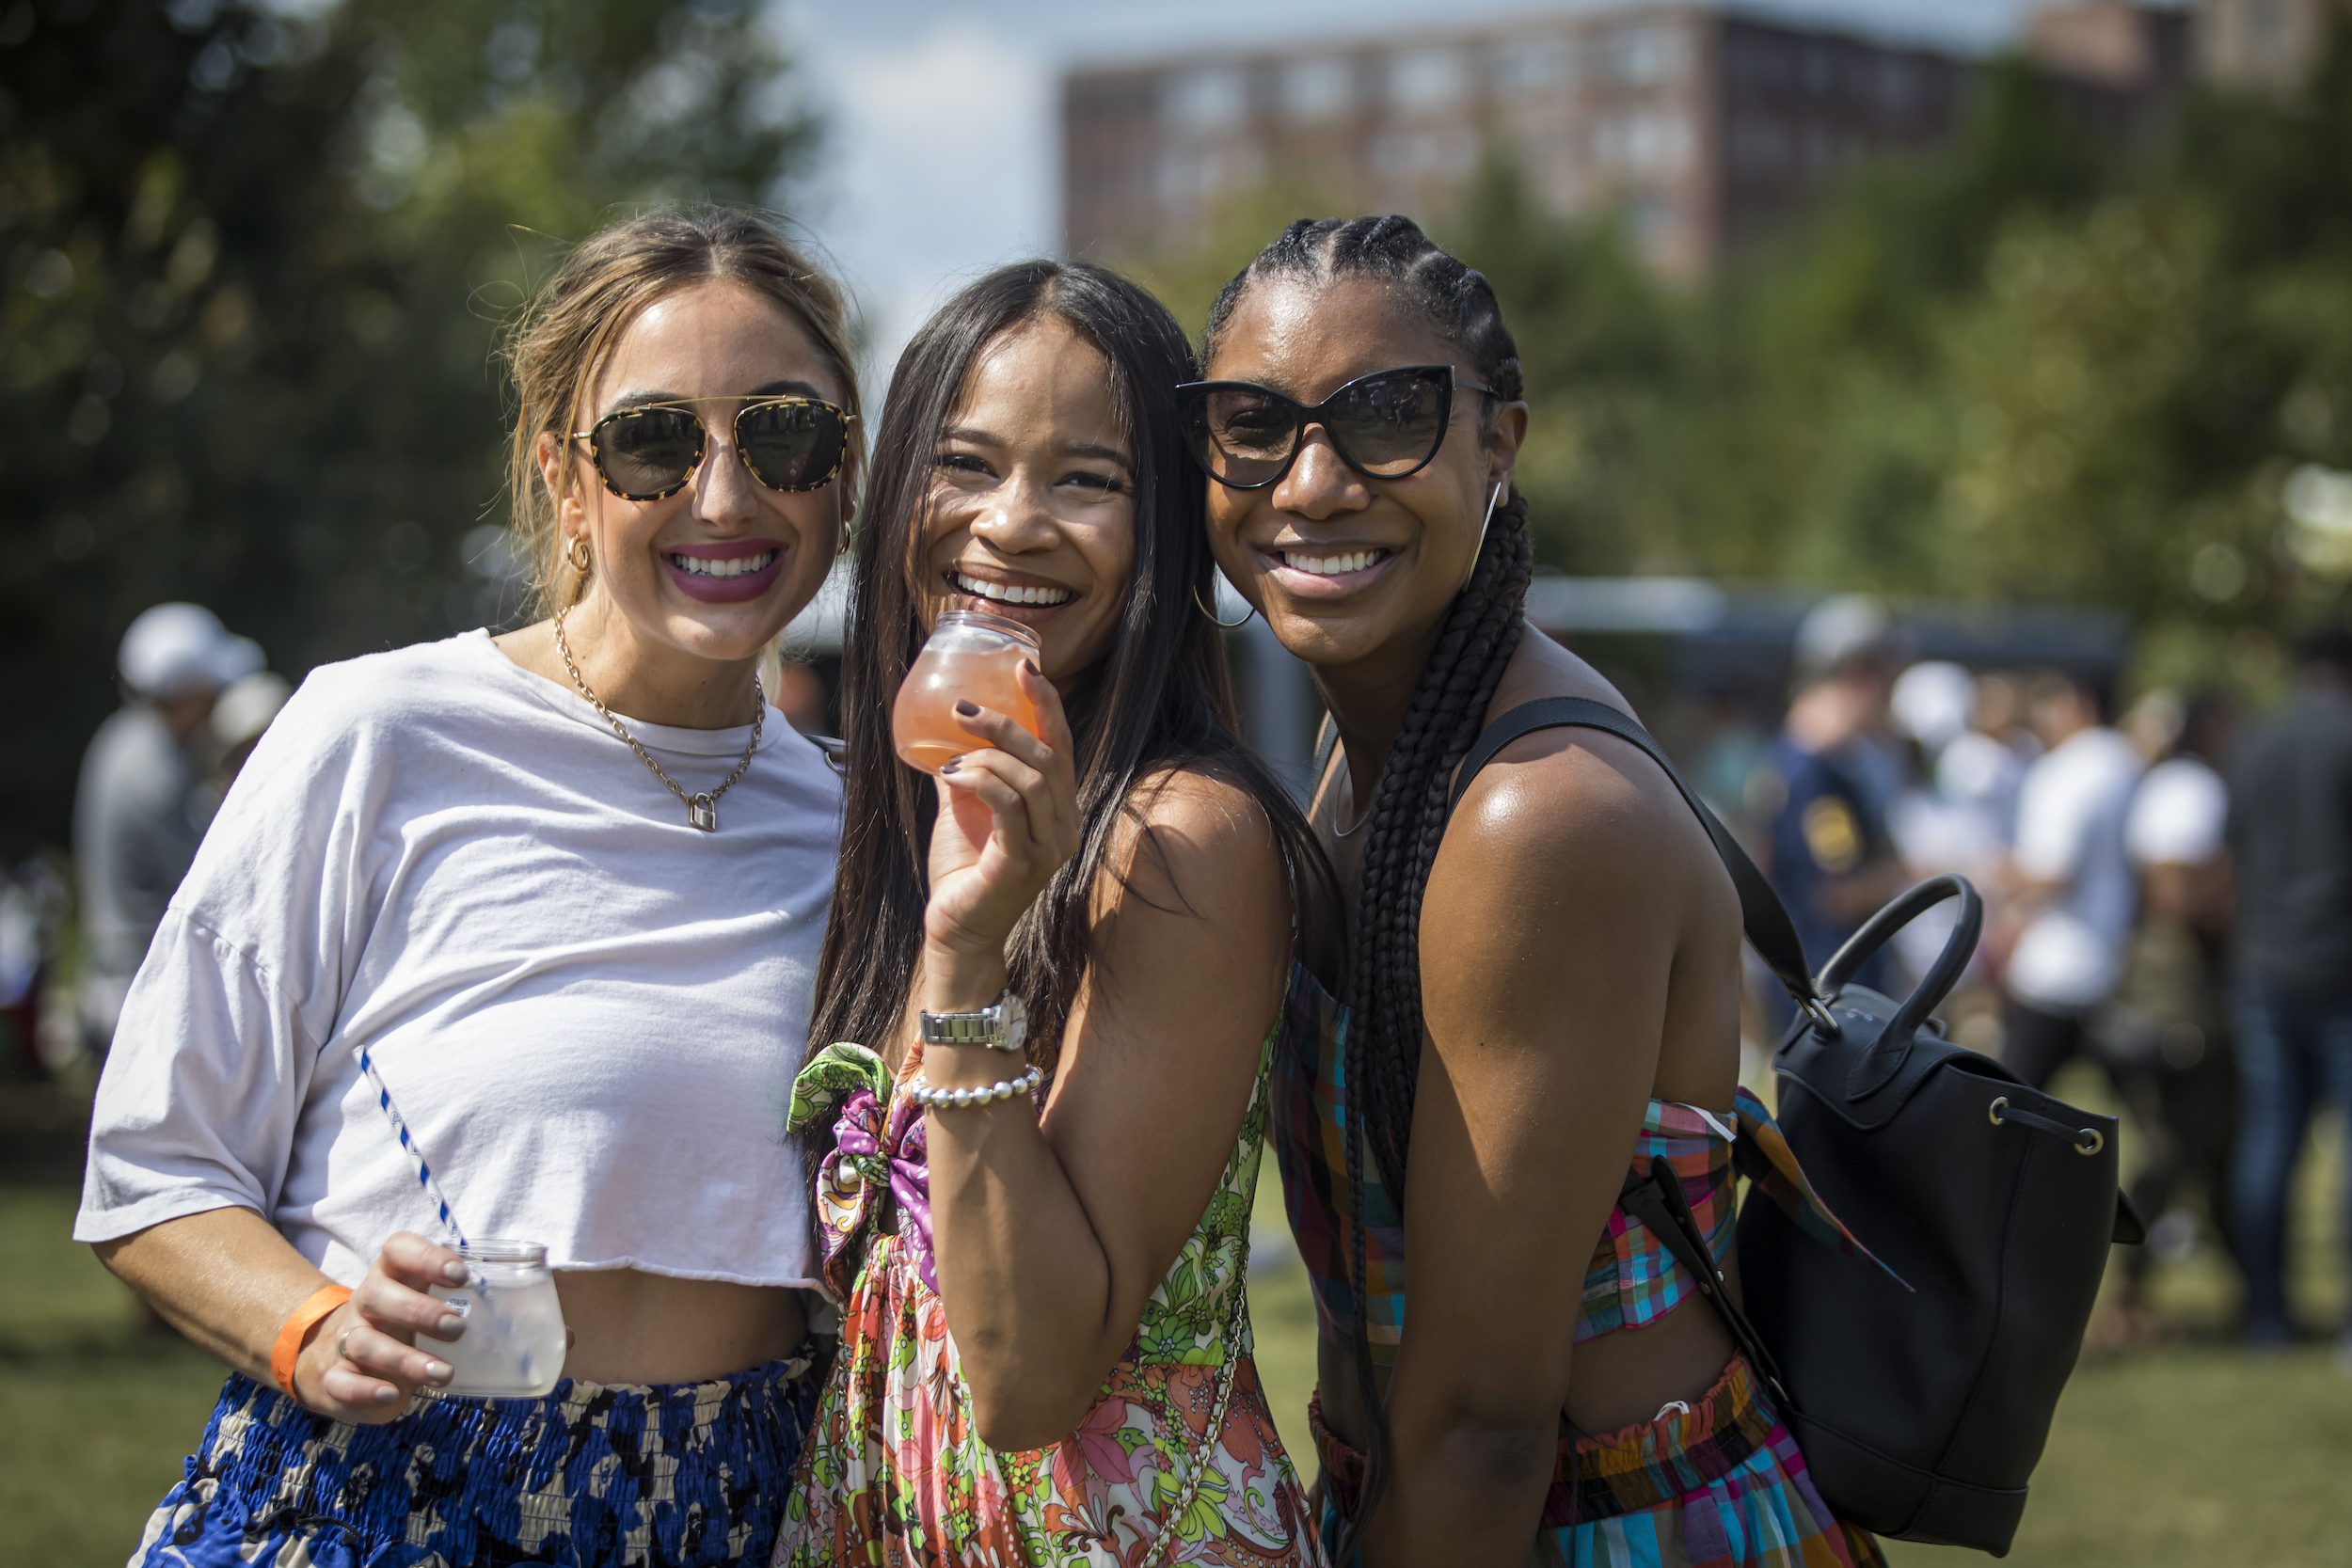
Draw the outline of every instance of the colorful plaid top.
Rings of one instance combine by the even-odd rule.
[[[1343,1117],[1341,1109],[1347,1011],[1302,964],[1294,964],[1283,1031],[1269,1087],[1268,1141],[1280,1170],[1288,1215],[1311,1280],[1323,1332],[1343,1341],[1353,1335],[1358,1293],[1348,1281],[1351,1255]],[[1729,1116],[1655,1099],[1648,1102],[1629,1157],[1629,1171],[1645,1176],[1655,1158],[1664,1158],[1679,1179],[1684,1196],[1717,1261],[1729,1253],[1734,1233],[1736,1178],[1746,1177],[1766,1192],[1812,1237],[1884,1267],[1827,1211],[1806,1182],[1774,1120],[1757,1097],[1742,1087]],[[1688,1273],[1643,1223],[1618,1206],[1594,1248],[1584,1280],[1574,1338],[1580,1344],[1612,1332],[1652,1324],[1695,1292]],[[1402,1331],[1405,1286],[1404,1230],[1400,1196],[1389,1191],[1368,1151],[1362,1163],[1371,1345],[1375,1364],[1392,1366]]]

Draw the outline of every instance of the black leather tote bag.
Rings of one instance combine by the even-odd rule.
[[[2110,1243],[2142,1240],[2137,1220],[2119,1193],[2115,1118],[2083,1112],[2026,1085],[1997,1061],[1950,1043],[1933,1014],[1963,972],[1981,931],[1981,900],[1963,878],[1942,876],[1917,885],[1872,918],[1812,979],[1788,913],[1746,853],[1677,774],[1648,734],[1620,710],[1579,699],[1549,699],[1512,708],[1484,733],[1456,774],[1454,800],[1501,748],[1534,729],[1566,725],[1599,728],[1642,748],[1662,768],[1708,829],[1740,895],[1746,935],[1799,1007],[1774,1059],[1780,1129],[1816,1193],[1900,1281],[1805,1234],[1766,1196],[1751,1193],[1737,1225],[1741,1307],[1733,1301],[1664,1163],[1627,1184],[1620,1201],[1656,1233],[1694,1277],[1779,1403],[1820,1495],[1838,1516],[1880,1535],[2007,1553],[2060,1393],[2079,1354]],[[1850,976],[1897,932],[1929,909],[1957,898],[1958,920],[1931,971],[1899,1001],[1850,982]]]
[[[1919,884],[1879,913],[1829,961],[1816,984],[1828,1021],[1801,1013],[1774,1055],[1780,1127],[1818,1194],[1911,1289],[1811,1242],[1770,1201],[1744,1204],[1737,1234],[1746,1315],[1774,1357],[1791,1402],[1786,1413],[1820,1490],[1840,1515],[1881,1535],[2007,1553],[2062,1388],[2076,1361],[2111,1242],[2141,1241],[2139,1223],[2119,1193],[2116,1122],[2026,1086],[1998,1062],[1947,1041],[1930,1014],[1959,977],[1979,937],[1982,910],[1973,887],[1948,875]],[[1892,1000],[1846,978],[1898,930],[1935,904],[1958,897],[1961,915],[1937,961],[1907,998]]]

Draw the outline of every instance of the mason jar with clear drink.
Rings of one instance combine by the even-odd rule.
[[[477,1237],[457,1248],[471,1266],[473,1277],[462,1286],[433,1285],[429,1291],[467,1323],[464,1333],[454,1342],[424,1340],[424,1348],[454,1369],[445,1393],[502,1398],[538,1398],[552,1391],[561,1377],[567,1349],[566,1331],[544,1244],[508,1239]]]
[[[1036,660],[1040,645],[1034,631],[1016,621],[980,611],[951,610],[941,615],[898,691],[893,712],[893,738],[898,756],[911,766],[932,774],[952,758],[988,744],[963,728],[953,711],[957,700],[966,700],[1007,716],[1030,733],[1041,736],[1041,722],[1034,705],[1020,686],[1021,662]]]

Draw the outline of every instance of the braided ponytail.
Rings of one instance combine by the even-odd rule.
[[[1486,711],[1518,641],[1533,558],[1524,498],[1515,493],[1495,507],[1469,579],[1450,606],[1375,787],[1343,996],[1348,1008],[1340,1094],[1342,1119],[1355,1133],[1344,1142],[1351,1249],[1348,1276],[1359,1297],[1352,1345],[1360,1391],[1373,1426],[1367,1472],[1341,1549],[1343,1561],[1377,1505],[1389,1465],[1389,1429],[1370,1354],[1363,1166],[1368,1148],[1386,1187],[1403,1199],[1423,1029],[1418,935],[1422,895],[1445,829],[1451,778],[1484,725]],[[1518,399],[1523,386],[1517,351],[1486,277],[1436,245],[1408,218],[1386,216],[1295,221],[1222,291],[1211,311],[1204,363],[1242,297],[1259,280],[1276,277],[1317,285],[1343,277],[1375,277],[1394,282],[1455,343],[1502,402]],[[1482,404],[1481,436],[1491,428],[1494,404]]]

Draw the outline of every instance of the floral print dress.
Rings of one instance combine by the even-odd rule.
[[[1082,1423],[1063,1440],[1040,1451],[994,1451],[980,1440],[937,1284],[931,1249],[924,1114],[904,1090],[919,1056],[896,1083],[872,1051],[836,1043],[804,1068],[794,1086],[792,1125],[810,1136],[833,1117],[832,1149],[816,1182],[828,1291],[843,1300],[839,1353],[811,1425],[774,1560],[776,1568],[970,1564],[1058,1568],[1320,1564],[1312,1524],[1296,1475],[1280,1446],[1253,1366],[1245,1290],[1249,1219],[1266,1121],[1265,1092],[1279,1024],[1262,1046],[1256,1088],[1216,1192],[1142,1314],[1137,1333]]]

